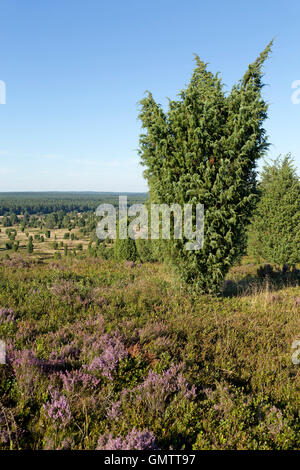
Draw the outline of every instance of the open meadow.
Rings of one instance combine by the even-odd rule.
[[[6,364],[0,365],[0,449],[85,449],[158,448],[163,450],[238,449],[295,449],[300,447],[299,418],[299,391],[300,367],[292,362],[292,344],[300,335],[299,315],[300,303],[299,279],[281,274],[275,280],[270,277],[257,278],[257,266],[245,259],[243,264],[233,267],[225,281],[223,296],[217,297],[189,292],[171,274],[166,266],[159,263],[120,262],[85,256],[65,256],[55,261],[37,251],[32,254],[13,253],[2,257],[0,263],[0,336],[6,343]]]

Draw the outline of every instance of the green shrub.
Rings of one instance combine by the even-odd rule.
[[[108,246],[104,243],[102,243],[98,246],[97,251],[97,253],[100,258],[107,259],[112,259],[114,256],[114,250],[113,248]]]
[[[136,240],[136,244],[137,254],[141,261],[144,262],[152,262],[157,260],[158,259],[157,255],[155,251],[156,246],[155,244],[156,240],[145,240],[140,238]]]
[[[137,251],[135,241],[130,238],[125,239],[121,239],[117,238],[115,241],[114,246],[114,255],[115,259],[119,261],[123,260],[134,261],[137,259]]]
[[[56,260],[61,259],[61,253],[59,252],[55,252],[54,255],[54,259]]]

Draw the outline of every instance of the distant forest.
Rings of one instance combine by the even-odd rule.
[[[132,193],[100,192],[0,192],[0,216],[4,216],[13,214],[17,215],[21,215],[26,213],[30,215],[35,214],[49,214],[58,211],[63,211],[64,213],[76,211],[81,212],[94,211],[100,203],[108,203],[113,204],[116,208],[118,205],[118,196],[128,196],[128,204],[143,203],[148,197],[148,193]]]

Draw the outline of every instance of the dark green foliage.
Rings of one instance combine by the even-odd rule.
[[[120,239],[119,236],[119,225],[118,223],[117,230],[117,237],[114,242],[113,248],[114,252],[114,258],[119,261],[135,261],[137,258],[137,251],[136,244],[135,240],[131,239],[132,238]],[[129,224],[130,220],[127,220],[127,224]]]
[[[234,87],[229,95],[225,94],[220,78],[207,71],[206,66],[196,55],[197,66],[187,88],[180,92],[178,101],[169,100],[169,108],[166,114],[154,100],[150,92],[141,102],[141,111],[139,116],[146,131],[140,138],[140,152],[142,163],[146,168],[144,175],[149,185],[151,202],[168,204],[203,203],[205,208],[204,243],[203,249],[198,251],[186,251],[185,246],[186,240],[174,240],[164,243],[164,256],[170,260],[185,281],[197,284],[202,291],[217,292],[230,266],[240,258],[246,247],[246,229],[256,202],[256,163],[268,146],[262,125],[267,115],[267,105],[262,98],[262,66],[270,51],[271,43],[248,69],[242,80]]]
[[[16,237],[17,233],[18,232],[14,229],[6,229],[6,233],[8,236],[9,240],[14,241]]]
[[[120,261],[124,260],[131,261],[135,261],[137,258],[137,251],[135,241],[130,238],[126,239],[121,239],[117,238],[115,241],[114,246],[114,256],[116,260]]]
[[[105,259],[113,259],[114,257],[114,249],[106,244],[107,243],[101,243],[97,248],[97,254],[100,258]]]
[[[88,211],[94,212],[100,203],[110,203],[118,208],[118,195],[127,195],[129,200],[131,204],[144,202],[147,193],[134,193],[128,194],[124,193],[102,192],[25,192],[0,193],[0,215],[4,215],[8,216],[5,220],[9,226],[16,224],[16,214],[22,214],[26,215],[25,223],[29,214],[49,214],[56,211],[64,214],[74,211],[82,213]],[[51,226],[54,221],[50,221]],[[55,228],[49,226],[47,228]]]
[[[300,182],[295,170],[291,156],[288,155],[284,157],[279,157],[273,162],[264,166],[262,174],[262,179],[260,184],[261,196],[254,219],[249,230],[249,246],[248,251],[250,255],[258,258],[260,257],[269,262],[280,264],[294,265],[300,261]]]
[[[5,244],[6,251],[7,250],[11,250],[13,245],[12,241],[7,241]]]
[[[136,240],[136,247],[138,256],[142,262],[149,262],[156,261],[157,259],[157,255],[156,257],[154,248],[153,244],[153,241],[149,240],[145,240],[140,238]]]
[[[33,240],[32,236],[29,236],[27,246],[27,251],[28,253],[32,253],[34,249]]]
[[[54,255],[54,259],[56,260],[61,259],[61,253],[59,252],[55,252]]]
[[[15,241],[17,242],[13,243],[12,248],[13,251],[16,252],[19,250],[19,241]]]
[[[4,217],[2,221],[4,227],[8,227],[13,225],[10,217]]]

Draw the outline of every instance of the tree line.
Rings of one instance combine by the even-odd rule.
[[[42,192],[33,193],[27,192],[12,192],[10,193],[0,193],[0,216],[12,215],[13,214],[17,215],[49,214],[55,212],[62,211],[65,213],[76,211],[81,212],[95,211],[98,205],[105,203],[114,205],[116,208],[118,205],[118,195],[127,195],[130,204],[139,203],[143,203],[147,197],[147,193],[118,193],[70,192],[54,192],[56,193]]]

